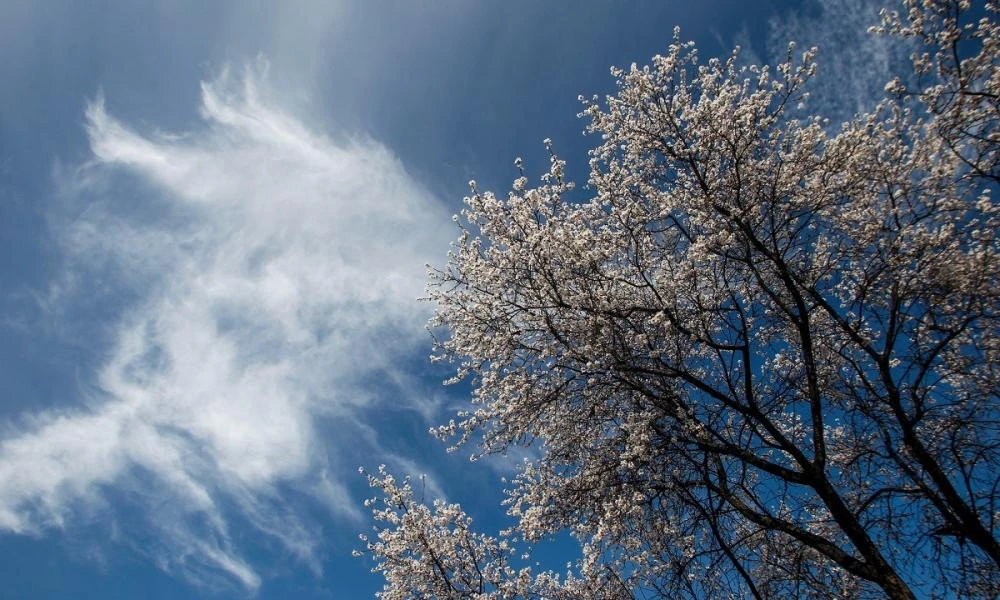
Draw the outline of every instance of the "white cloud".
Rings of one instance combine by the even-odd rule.
[[[834,129],[858,113],[870,111],[884,95],[885,84],[894,76],[906,71],[911,47],[895,38],[868,33],[868,28],[880,22],[879,12],[881,8],[898,9],[898,3],[891,0],[808,0],[800,6],[769,19],[765,48],[753,48],[746,31],[737,37],[737,42],[745,49],[744,58],[749,62],[774,64],[786,60],[789,41],[796,42],[795,57],[799,57],[806,48],[817,47],[817,75],[810,88],[811,98],[805,109],[811,114],[819,114],[829,118]]]
[[[157,547],[143,549],[165,568],[199,581],[221,572],[253,590],[261,579],[234,544],[228,509],[317,569],[316,540],[296,512],[282,507],[278,487],[291,485],[347,518],[359,516],[342,483],[333,475],[339,440],[319,435],[317,419],[348,415],[374,400],[370,382],[412,381],[393,364],[425,348],[426,307],[414,301],[423,291],[424,263],[438,260],[451,234],[447,214],[384,147],[365,139],[336,141],[319,134],[281,108],[266,84],[266,68],[257,66],[238,78],[226,73],[202,86],[202,124],[182,135],[142,134],[110,116],[101,97],[87,107],[86,124],[94,157],[65,182],[71,199],[91,198],[86,210],[57,226],[67,256],[67,276],[53,286],[62,318],[72,319],[75,304],[96,301],[127,307],[110,331],[111,348],[81,406],[31,415],[8,427],[0,442],[0,530],[37,534],[105,503],[108,489],[125,489],[156,531]],[[420,410],[419,398],[402,398]]]

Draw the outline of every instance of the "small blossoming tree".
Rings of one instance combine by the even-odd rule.
[[[885,13],[876,33],[908,38],[915,44],[914,73],[889,83],[885,101],[833,132],[820,116],[804,118],[800,108],[815,68],[811,49],[774,68],[741,67],[736,56],[701,64],[693,46],[678,39],[648,67],[614,71],[619,91],[605,102],[587,101],[588,130],[601,136],[591,155],[588,202],[571,202],[563,162],[553,153],[550,171],[536,188],[519,177],[506,199],[474,188],[460,221],[461,234],[446,266],[432,272],[430,292],[444,336],[438,350],[474,383],[474,407],[436,433],[499,454],[517,444],[535,444],[539,456],[520,470],[505,501],[517,527],[494,538],[474,532],[470,518],[456,505],[416,502],[410,484],[383,472],[371,475],[378,533],[365,545],[387,582],[382,598],[883,597],[949,596],[995,597],[1000,582],[1000,208],[993,197],[1000,175],[1000,12],[996,0],[974,7],[964,0],[905,0],[903,13]],[[515,549],[567,529],[581,542],[582,559],[566,574],[518,569]]]

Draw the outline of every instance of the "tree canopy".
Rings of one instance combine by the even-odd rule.
[[[472,380],[475,406],[435,432],[489,454],[531,444],[538,452],[514,478],[505,503],[517,526],[494,536],[477,533],[459,505],[415,500],[411,484],[384,471],[370,475],[376,531],[364,548],[387,581],[381,598],[839,597],[993,596],[1000,587],[1000,212],[997,201],[1000,94],[1000,6],[993,0],[975,8],[965,0],[906,0],[900,13],[886,12],[873,33],[909,39],[914,45],[912,71],[887,84],[885,100],[837,129],[807,108],[816,50],[796,51],[776,67],[742,66],[738,55],[701,62],[694,46],[678,37],[648,66],[615,71],[617,94],[584,102],[588,128],[601,142],[592,150],[588,188],[571,193],[563,161],[552,152],[550,169],[535,188],[522,175],[505,198],[472,187],[447,264],[431,272],[430,292],[440,330],[437,358],[457,364],[457,380]],[[565,573],[536,572],[518,562],[532,543],[567,530],[580,542],[582,558]]]

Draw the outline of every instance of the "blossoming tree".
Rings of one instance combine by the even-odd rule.
[[[618,94],[584,108],[601,143],[591,152],[589,202],[571,202],[563,162],[553,153],[549,172],[535,188],[521,176],[506,199],[474,188],[459,221],[462,233],[446,266],[432,272],[430,292],[444,336],[438,350],[474,383],[474,407],[436,433],[499,454],[517,444],[534,444],[538,453],[513,480],[506,503],[517,527],[496,537],[477,533],[458,505],[417,502],[410,483],[383,472],[370,475],[377,532],[365,545],[387,582],[382,598],[883,597],[947,596],[993,597],[1000,585],[1000,208],[993,197],[999,178],[1000,8],[995,0],[974,8],[965,0],[906,0],[902,14],[884,13],[878,32],[914,42],[913,73],[888,85],[884,102],[833,132],[820,116],[802,117],[815,51],[809,50],[772,69],[740,66],[736,56],[700,64],[694,47],[678,38],[648,67],[616,71]],[[519,554],[537,540],[568,529],[580,542],[582,558],[564,575],[518,567]]]

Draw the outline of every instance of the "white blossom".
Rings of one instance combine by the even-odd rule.
[[[702,61],[693,45],[678,36],[650,66],[611,70],[619,90],[604,100],[584,100],[584,113],[601,142],[591,151],[589,199],[578,203],[549,139],[550,170],[533,189],[521,175],[505,200],[472,186],[447,265],[431,272],[430,297],[437,304],[438,360],[454,361],[458,380],[472,379],[475,407],[435,432],[459,446],[475,439],[480,453],[500,453],[522,443],[540,450],[513,481],[505,504],[518,525],[498,538],[473,533],[470,518],[456,505],[414,502],[411,485],[383,472],[369,480],[380,493],[378,537],[365,546],[388,581],[382,598],[739,597],[916,597],[916,589],[963,597],[991,597],[1000,586],[1000,271],[997,203],[1000,91],[998,3],[974,10],[960,0],[905,0],[902,13],[885,13],[876,33],[913,38],[925,46],[912,59],[917,90],[892,81],[878,107],[830,133],[822,116],[795,117],[816,69],[816,50],[789,51],[789,61],[774,67],[741,67],[737,55]],[[566,530],[580,541],[582,556],[564,576],[514,566],[525,545]]]

